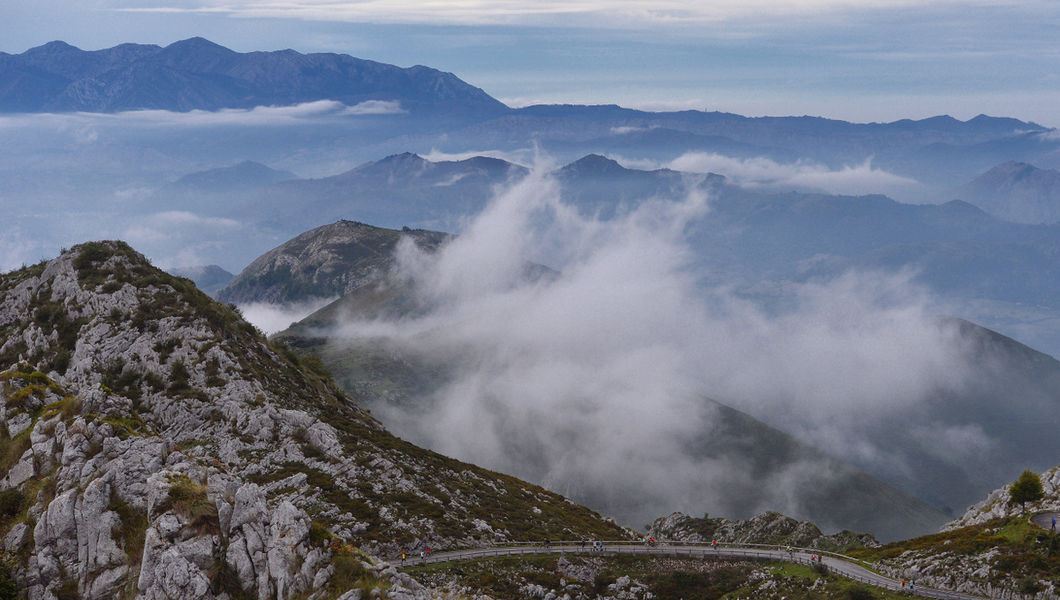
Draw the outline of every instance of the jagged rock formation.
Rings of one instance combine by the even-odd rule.
[[[429,452],[395,438],[336,389],[319,365],[272,345],[230,308],[212,301],[187,281],[165,274],[121,242],[80,245],[51,261],[0,276],[0,534],[12,578],[29,599],[84,598],[358,598],[377,587],[398,598],[427,597],[430,592],[372,557],[393,557],[403,549],[479,544],[539,537],[609,537],[625,535],[617,526],[547,490]]]
[[[843,531],[827,536],[811,521],[799,521],[776,512],[766,512],[745,520],[731,520],[723,518],[694,518],[679,512],[654,520],[648,530],[648,534],[658,540],[668,540],[684,542],[706,542],[784,545],[803,548],[812,548],[838,552],[857,547],[876,547],[880,545],[871,534],[860,534],[848,531]]]

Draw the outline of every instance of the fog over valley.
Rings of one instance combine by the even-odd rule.
[[[188,278],[314,367],[318,359],[345,391],[396,435],[439,453],[538,483],[636,528],[673,511],[747,518],[769,509],[812,520],[828,530],[857,529],[889,541],[931,531],[1025,468],[1047,469],[1060,448],[1050,420],[1060,382],[1060,283],[1056,254],[1060,244],[1060,138],[1050,126],[1008,117],[937,117],[868,123],[804,116],[750,117],[719,111],[652,112],[611,105],[507,105],[451,73],[425,66],[404,68],[332,53],[236,52],[199,37],[163,46],[141,44],[89,52],[58,42],[3,57],[0,71],[25,84],[23,95],[0,89],[0,198],[6,218],[0,232],[0,271],[33,264],[85,240],[122,239],[163,269]]]

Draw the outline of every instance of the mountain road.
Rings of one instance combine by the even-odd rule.
[[[511,546],[432,552],[422,559],[417,556],[407,559],[404,566],[414,566],[462,560],[478,560],[495,557],[541,554],[634,555],[695,558],[704,560],[725,559],[764,561],[782,561],[810,565],[815,561],[810,557],[815,554],[821,556],[820,562],[828,567],[829,571],[843,577],[873,586],[923,597],[954,600],[978,600],[985,597],[950,591],[905,584],[901,581],[878,574],[859,564],[856,559],[812,549],[757,545],[733,545],[725,544],[714,547],[701,544],[659,543],[654,545],[618,541],[604,543],[602,547],[585,546],[580,542],[560,542],[549,545],[525,543]]]

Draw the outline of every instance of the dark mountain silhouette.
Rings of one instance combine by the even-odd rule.
[[[399,103],[402,110],[417,113],[496,115],[509,111],[505,105],[453,75],[423,66],[403,68],[340,54],[303,54],[292,51],[238,53],[197,36],[165,46],[125,44],[104,50],[85,51],[58,41],[16,55],[4,54],[0,58],[0,112],[74,111],[107,112],[142,109],[158,109],[180,111],[291,105],[319,100],[335,100],[350,106],[373,100]]]

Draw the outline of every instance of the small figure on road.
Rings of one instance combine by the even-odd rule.
[[[713,540],[712,543],[712,548],[715,550],[719,549],[718,548],[718,544],[717,540]]]
[[[406,553],[404,552],[402,552],[401,557],[401,564],[404,565],[406,560]]]
[[[1051,530],[1054,531],[1056,530],[1056,518],[1054,517],[1051,522]]]
[[[422,549],[420,552],[420,555],[421,561],[425,559],[425,553]]]

